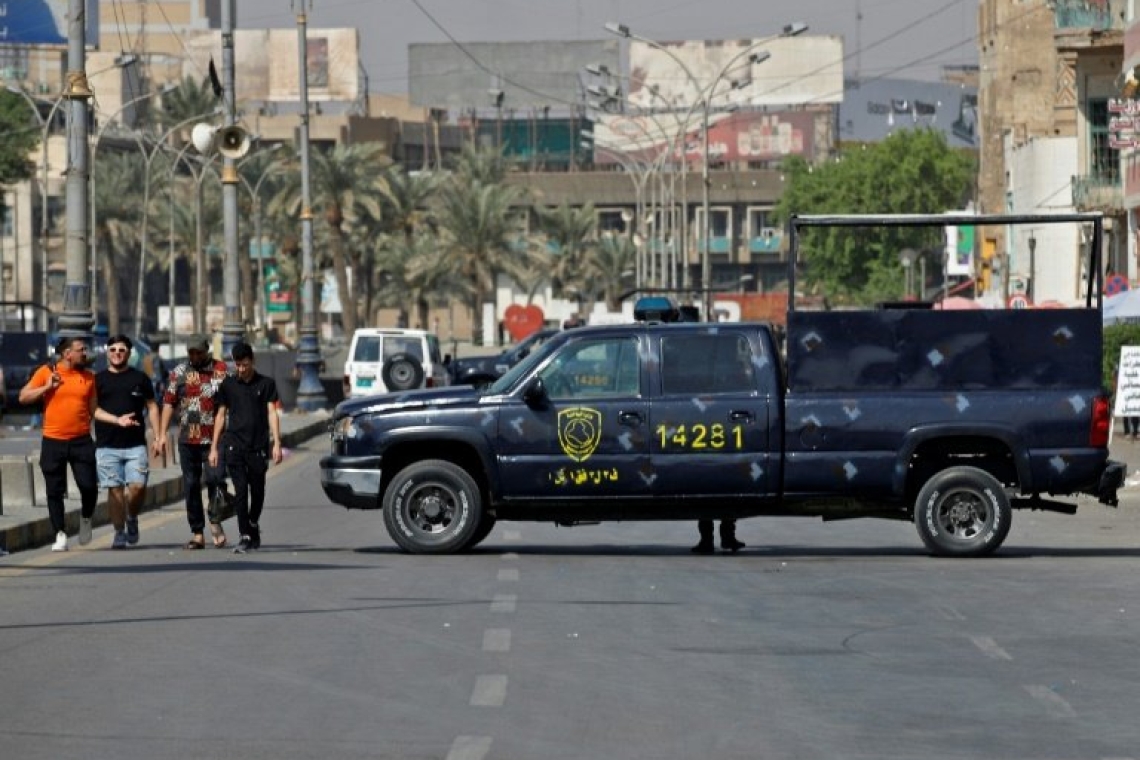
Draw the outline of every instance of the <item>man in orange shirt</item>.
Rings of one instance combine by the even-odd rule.
[[[66,472],[69,463],[81,496],[79,544],[88,544],[92,537],[92,520],[98,497],[95,446],[91,434],[91,422],[96,409],[95,375],[87,368],[87,344],[82,338],[65,337],[57,344],[57,360],[37,369],[19,394],[19,403],[27,405],[43,402],[43,434],[41,448],[40,467],[45,479],[49,517],[57,536],[51,551],[68,551],[68,541],[66,532],[64,499],[67,488]]]

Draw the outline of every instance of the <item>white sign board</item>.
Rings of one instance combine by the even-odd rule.
[[[1140,346],[1124,346],[1121,350],[1113,415],[1117,417],[1140,417]]]

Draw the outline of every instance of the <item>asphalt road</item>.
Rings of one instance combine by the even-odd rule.
[[[738,533],[750,546],[738,555],[692,556],[692,524],[611,524],[568,529],[529,523],[501,523],[478,550],[466,556],[420,557],[397,553],[377,513],[349,512],[327,502],[319,489],[315,459],[325,442],[316,439],[272,471],[262,552],[242,557],[223,551],[183,552],[188,531],[179,505],[143,515],[140,546],[112,553],[108,529],[98,530],[92,546],[58,555],[41,549],[0,559],[0,755],[6,758],[381,758],[459,760],[564,758],[933,759],[962,758],[1120,760],[1140,757],[1140,729],[1133,714],[1140,699],[1140,498],[1117,510],[1088,504],[1075,516],[1017,512],[1008,542],[994,559],[957,561],[929,558],[910,524],[866,520],[832,523],[790,518],[743,521]]]

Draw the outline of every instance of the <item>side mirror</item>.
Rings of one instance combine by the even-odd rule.
[[[523,392],[523,399],[528,406],[535,407],[540,407],[545,405],[548,399],[548,395],[543,380],[537,376],[527,385]]]

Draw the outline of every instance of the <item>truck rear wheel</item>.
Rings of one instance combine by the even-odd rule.
[[[1009,532],[1012,516],[1012,509],[1001,483],[986,471],[972,467],[951,467],[936,474],[927,481],[919,493],[915,509],[914,521],[921,539],[933,555],[949,557],[979,557],[988,555],[1000,547]]]
[[[425,460],[405,467],[392,479],[383,497],[383,510],[385,525],[391,537],[402,550],[418,554],[443,554],[461,551],[469,545],[483,521],[483,509],[481,493],[474,479],[460,467],[445,460]]]

